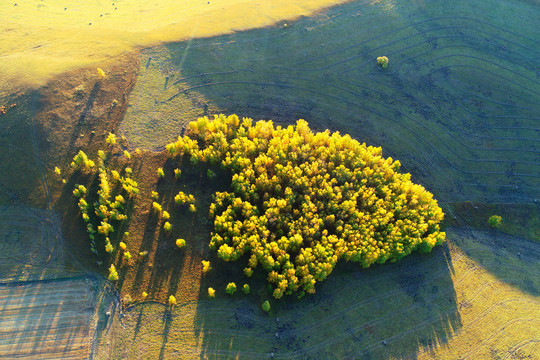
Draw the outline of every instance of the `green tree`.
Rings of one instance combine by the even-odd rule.
[[[226,291],[229,295],[233,295],[236,291],[237,288],[235,283],[233,281],[226,286]]]
[[[489,225],[493,228],[500,228],[500,227],[502,223],[502,217],[497,215],[492,215],[488,220]]]

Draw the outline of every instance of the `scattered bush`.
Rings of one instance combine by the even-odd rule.
[[[116,144],[116,135],[109,132],[107,139],[106,137],[106,141],[110,146],[111,144],[111,146]]]
[[[124,150],[124,155],[128,161],[129,160],[131,159],[131,154],[126,150]]]
[[[152,191],[151,196],[154,200],[158,200],[159,196],[159,193],[155,191]]]
[[[174,306],[178,304],[177,303],[176,298],[172,295],[170,295],[168,302],[170,306]]]
[[[87,190],[85,186],[76,184],[75,187],[75,189],[73,191],[73,195],[77,197],[82,197],[86,194]]]
[[[211,265],[210,261],[202,260],[202,271],[203,273],[207,273],[210,269],[211,271]]]
[[[175,178],[178,179],[180,178],[181,174],[182,173],[180,169],[178,169],[178,168],[174,170]]]
[[[163,228],[166,231],[171,231],[172,227],[172,226],[168,221],[164,223]]]
[[[81,149],[74,157],[72,162],[70,166],[75,170],[80,170],[84,168],[85,169],[90,169],[94,167],[95,163],[90,159],[88,157]]]
[[[208,296],[211,298],[215,298],[215,290],[211,287],[209,287],[208,290]]]
[[[99,78],[105,78],[106,76],[105,72],[100,68],[98,66],[97,71]]]
[[[56,174],[60,176],[61,176],[61,172],[60,168],[56,167],[55,168],[54,170],[55,174]]]
[[[266,312],[269,312],[271,308],[270,304],[268,300],[264,301],[262,305],[261,304],[261,308]]]
[[[380,56],[382,57],[377,57],[377,64],[382,67],[380,68],[386,69],[388,67],[389,59],[385,56]]]
[[[160,167],[159,169],[158,167],[157,174],[159,178],[164,178],[165,176],[163,169]]]
[[[243,271],[245,276],[247,277],[251,277],[253,273],[253,270],[250,268],[244,268],[244,270]]]
[[[229,295],[233,295],[236,291],[236,285],[233,281],[226,286],[226,291]]]
[[[126,250],[127,246],[124,242],[120,242],[119,245],[119,246],[122,250]]]
[[[112,264],[111,263],[109,270],[109,274],[108,279],[111,281],[117,281],[118,279],[118,274],[116,269],[114,265]]]
[[[175,198],[174,199],[176,204],[180,205],[187,204],[193,204],[195,201],[195,199],[193,195],[187,195],[181,191],[175,196]]]
[[[176,246],[179,248],[183,248],[186,244],[186,243],[185,239],[177,239],[176,242]]]
[[[492,215],[488,220],[489,225],[493,228],[498,228],[501,226],[502,222],[502,217],[497,215]]]
[[[438,229],[444,215],[430,193],[421,186],[410,182],[410,174],[399,174],[400,162],[383,158],[381,149],[361,144],[349,136],[331,132],[313,133],[305,121],[299,120],[295,126],[275,127],[271,121],[260,121],[253,124],[251,119],[220,115],[211,120],[205,117],[189,124],[187,134],[166,147],[173,157],[183,156],[205,163],[218,165],[232,172],[232,183],[230,191],[216,193],[209,212],[215,223],[210,245],[224,261],[236,261],[246,254],[249,258],[248,276],[257,265],[267,272],[267,281],[274,286],[274,298],[299,291],[299,296],[315,292],[315,282],[324,280],[332,271],[339,260],[358,262],[362,266],[398,260],[416,250],[426,253],[444,241],[446,234]],[[185,194],[181,193],[174,198],[177,203],[186,204]]]
[[[145,299],[147,298],[148,294],[147,292],[143,291],[142,294],[142,298]]]
[[[250,286],[248,284],[244,284],[242,290],[246,295],[250,293]]]
[[[157,202],[153,202],[152,205],[153,210],[157,213],[160,213],[162,210],[162,206],[158,203]]]
[[[162,217],[165,221],[166,220],[170,219],[170,215],[167,211],[163,211],[162,213]]]

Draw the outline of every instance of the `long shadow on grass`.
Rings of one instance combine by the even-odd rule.
[[[469,228],[450,228],[447,233],[452,237],[455,244],[471,258],[478,262],[480,265],[506,283],[518,288],[523,291],[536,296],[540,296],[540,264],[538,260],[540,257],[540,243],[505,234],[495,230],[477,230]]]
[[[261,302],[269,296],[261,280],[265,279],[259,274],[259,279],[249,280],[252,286],[252,294],[247,297],[237,293],[231,298],[220,288],[216,299],[199,301],[196,318],[196,332],[203,334],[201,358],[237,357],[243,359],[268,358],[329,359],[333,358],[346,359],[358,358],[365,359],[415,358],[419,348],[427,350],[445,343],[461,326],[452,277],[452,261],[447,245],[435,248],[431,254],[413,254],[394,264],[377,265],[364,270],[355,264],[340,264],[325,282],[318,284],[316,294],[299,300],[289,299],[278,301],[270,300],[273,308],[269,314],[265,314],[260,307]],[[237,285],[244,281],[239,275],[231,272],[228,279],[239,279]],[[206,286],[201,286],[201,298],[206,297]],[[208,283],[216,284],[217,278]]]
[[[4,284],[0,287],[0,315],[2,319],[0,330],[2,334],[10,334],[7,338],[3,339],[2,348],[2,358],[15,358],[39,355],[44,358],[55,357],[61,352],[67,357],[77,357],[89,347],[87,339],[94,307],[95,287],[99,280],[92,277],[75,277],[71,278]],[[90,285],[93,289],[87,290]]]

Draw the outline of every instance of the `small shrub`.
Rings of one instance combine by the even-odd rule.
[[[215,290],[211,287],[209,287],[208,290],[208,296],[211,298],[215,298]]]
[[[168,221],[164,223],[163,228],[166,231],[171,231],[172,227],[172,226]]]
[[[192,212],[196,212],[196,208],[194,204],[190,204],[189,207],[189,211]]]
[[[131,260],[132,257],[129,251],[125,251],[123,257],[124,255],[124,257],[127,261]]]
[[[493,228],[500,228],[500,227],[502,223],[502,217],[497,215],[492,215],[488,220],[489,225]]]
[[[180,178],[182,172],[181,170],[177,168],[177,169],[174,170],[175,178],[178,179]]]
[[[113,146],[112,145],[116,144],[116,135],[112,133],[109,132],[107,139],[106,137],[106,141],[109,145]]]
[[[268,300],[266,300],[261,306],[261,307],[265,312],[269,312],[271,308],[270,304]]]
[[[98,75],[100,79],[103,78],[107,77],[106,76],[105,72],[100,68],[98,66],[97,71]]]
[[[122,250],[126,250],[127,246],[124,242],[120,242],[119,245],[119,246]]]
[[[250,293],[250,286],[248,284],[244,284],[242,290],[246,295]]]
[[[236,291],[236,285],[233,281],[226,286],[226,291],[229,295],[233,295]]]
[[[386,69],[388,66],[389,61],[387,57],[385,56],[380,56],[382,57],[377,57],[377,64],[382,67],[380,68]]]
[[[57,175],[61,176],[61,172],[60,168],[56,167],[55,167],[54,171]]]
[[[253,272],[252,268],[247,267],[249,268],[244,268],[243,272],[246,277],[251,277],[253,273]]]
[[[160,167],[159,169],[158,167],[157,174],[159,178],[164,178],[165,176],[163,169]]]
[[[129,161],[131,158],[131,154],[126,150],[124,150],[124,155]]]
[[[176,242],[176,246],[179,248],[183,248],[186,244],[186,243],[185,239],[177,239]]]
[[[159,196],[159,193],[155,191],[152,191],[151,196],[154,200],[158,200]]]
[[[163,211],[162,213],[162,217],[165,221],[166,220],[170,219],[170,215],[167,211]]]
[[[211,268],[211,266],[210,261],[202,260],[202,271],[203,273],[207,273]]]
[[[217,175],[216,174],[213,170],[209,169],[208,168],[207,175],[209,179],[213,179],[216,178]]]
[[[162,211],[162,207],[159,203],[155,202],[153,202],[152,205],[153,209],[156,213],[160,213]]]
[[[148,296],[148,292],[147,294],[144,290],[142,293],[142,298],[144,299]]]
[[[118,274],[116,269],[114,265],[112,264],[111,263],[109,270],[109,274],[108,279],[111,281],[117,281],[118,279]]]
[[[170,306],[174,306],[178,304],[177,303],[176,298],[172,295],[170,295],[168,302]]]

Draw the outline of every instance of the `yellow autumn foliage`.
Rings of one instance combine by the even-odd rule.
[[[211,120],[205,117],[189,124],[186,135],[166,146],[171,157],[185,157],[195,164],[199,162],[222,166],[233,174],[230,191],[216,192],[209,211],[214,224],[210,246],[225,261],[236,261],[246,254],[249,258],[248,277],[258,265],[268,274],[267,281],[272,284],[276,298],[296,292],[301,296],[315,291],[315,282],[324,280],[333,270],[339,260],[358,262],[363,268],[378,263],[398,260],[416,250],[426,252],[443,243],[446,234],[438,228],[444,214],[433,196],[420,185],[412,183],[409,174],[399,173],[400,161],[382,157],[382,149],[362,144],[348,136],[328,131],[313,133],[305,120],[299,120],[295,126],[277,127],[270,121],[255,122],[251,119],[220,115]],[[186,203],[184,195],[177,198],[177,203]]]

